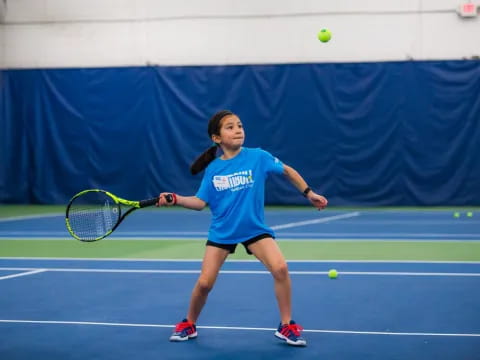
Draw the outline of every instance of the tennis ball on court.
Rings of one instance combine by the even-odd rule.
[[[455,212],[453,215],[454,218],[459,218],[460,217],[460,213],[459,212]]]
[[[318,32],[317,36],[320,41],[325,43],[329,41],[330,40],[332,35],[331,32],[327,29],[322,29]]]
[[[467,212],[467,217],[473,217],[473,213],[471,212]]]
[[[328,271],[328,275],[330,279],[336,279],[338,276],[338,272],[336,271],[338,270],[332,269]]]

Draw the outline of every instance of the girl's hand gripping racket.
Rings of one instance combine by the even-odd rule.
[[[86,242],[90,242],[100,240],[111,234],[128,215],[137,209],[154,205],[158,203],[160,197],[138,201],[131,201],[120,198],[107,191],[96,189],[89,189],[81,192],[75,195],[70,201],[66,209],[66,226],[69,232],[75,239]],[[164,196],[169,203],[173,202],[173,197],[171,193]]]

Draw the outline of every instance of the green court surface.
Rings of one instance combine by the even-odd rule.
[[[278,240],[279,244],[287,260],[381,260],[404,261],[480,261],[480,241],[456,241],[440,240],[416,241],[412,240],[392,241],[350,239],[332,240]],[[201,259],[204,251],[204,241],[188,239],[156,240],[120,240],[108,238],[97,242],[89,243],[83,243],[72,239],[67,238],[54,240],[44,239],[29,240],[23,239],[0,239],[0,257],[100,258],[161,259]],[[49,206],[33,205],[0,205],[0,219],[9,217],[58,213],[63,213],[65,207],[60,205]],[[236,253],[230,256],[231,259],[254,259],[245,253],[243,247],[238,247]],[[465,211],[464,208],[455,208],[450,211]],[[416,211],[420,208],[409,208]],[[479,208],[473,208],[477,213]]]
[[[414,242],[398,241],[361,241],[357,240],[347,241],[308,241],[294,240],[278,242],[287,260],[397,260],[420,261],[480,261],[480,243],[466,241],[462,242],[434,241]],[[196,240],[116,240],[106,239],[92,243],[83,243],[73,240],[0,240],[0,257],[7,257],[104,258],[166,259],[202,259],[205,242]],[[243,248],[239,247],[234,255],[230,255],[230,259],[254,259],[243,252]]]

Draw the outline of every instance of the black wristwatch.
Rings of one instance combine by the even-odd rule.
[[[308,193],[313,190],[309,187],[307,187],[303,192],[303,196],[306,197],[307,197]]]

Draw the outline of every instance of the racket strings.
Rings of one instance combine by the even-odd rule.
[[[86,241],[92,241],[103,237],[112,231],[119,219],[120,213],[118,205],[110,198],[106,195],[95,194],[97,198],[93,198],[92,194],[86,194],[76,199],[70,206],[68,215],[71,231],[79,238]]]

